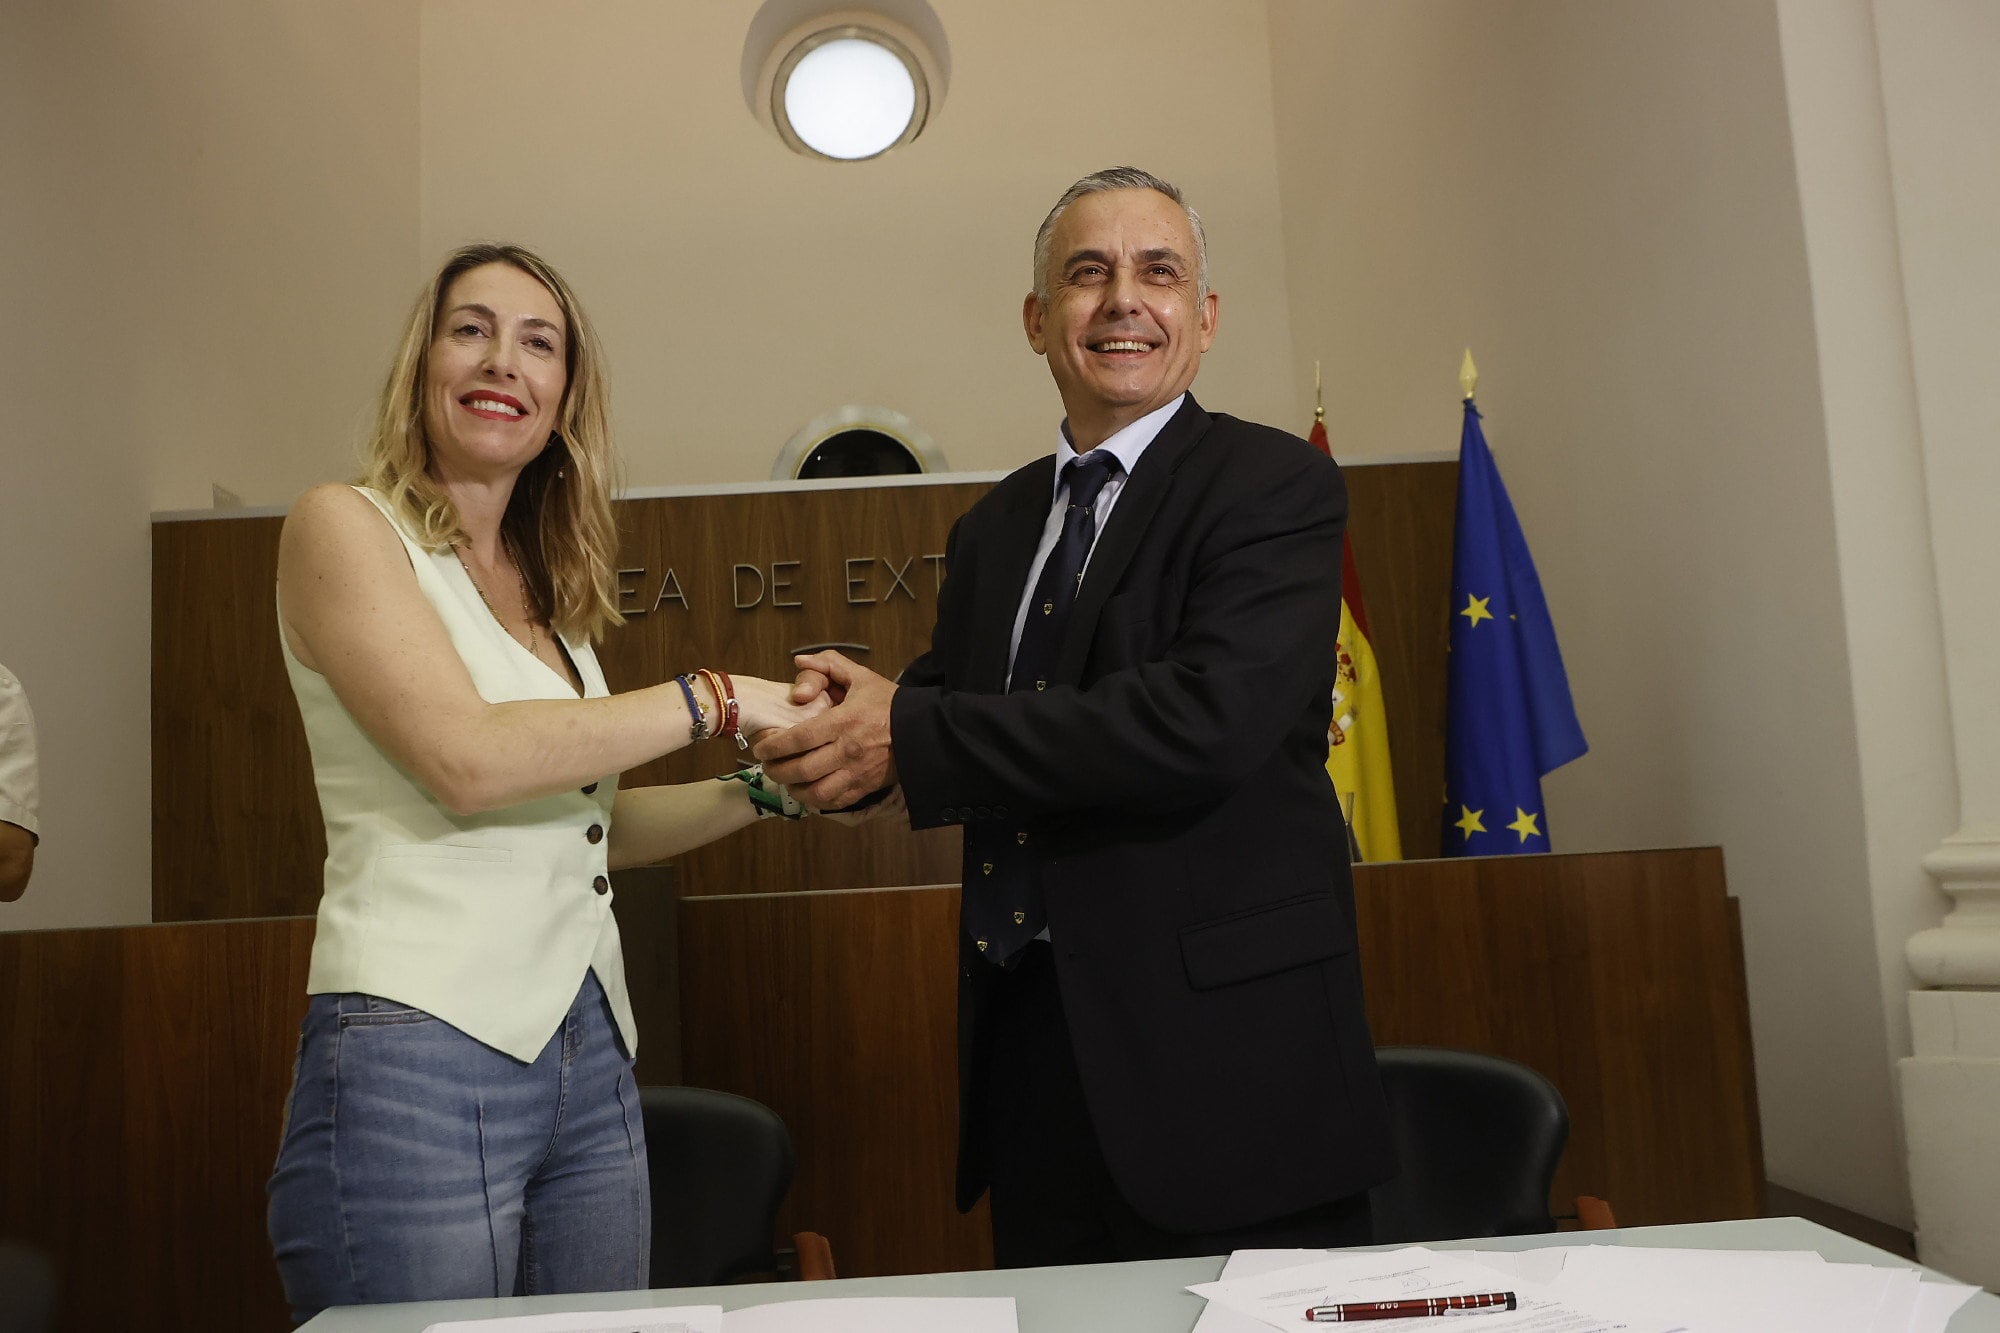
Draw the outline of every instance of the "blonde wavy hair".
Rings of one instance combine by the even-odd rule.
[[[617,529],[609,503],[618,483],[618,465],[609,434],[608,383],[595,333],[570,287],[550,265],[527,249],[509,244],[477,243],[464,246],[451,255],[414,304],[384,387],[372,432],[364,447],[364,471],[359,483],[379,492],[423,544],[437,553],[466,538],[454,505],[428,470],[430,447],[424,422],[423,393],[438,315],[453,282],[466,272],[493,263],[507,264],[538,280],[558,302],[566,328],[564,342],[567,379],[555,431],[546,447],[518,475],[501,527],[519,563],[537,613],[561,633],[593,640],[609,627],[623,623],[616,592]]]

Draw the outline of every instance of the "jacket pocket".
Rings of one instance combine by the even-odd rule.
[[[1181,953],[1189,985],[1196,990],[1208,990],[1269,976],[1351,953],[1356,948],[1352,928],[1334,895],[1315,892],[1184,927],[1180,932]]]
[[[1094,675],[1145,660],[1155,655],[1152,630],[1155,594],[1149,588],[1123,592],[1108,598],[1101,608],[1092,628],[1088,673]]]

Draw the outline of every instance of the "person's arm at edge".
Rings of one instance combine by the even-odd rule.
[[[758,817],[740,782],[709,781],[620,789],[615,796],[608,836],[608,862],[612,870],[660,863],[753,823]]]

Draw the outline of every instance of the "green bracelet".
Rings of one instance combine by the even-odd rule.
[[[717,781],[737,781],[746,784],[746,794],[758,818],[773,815],[790,820],[802,818],[808,811],[802,804],[795,800],[783,786],[771,781],[764,775],[761,765],[754,765],[730,774],[718,776]]]

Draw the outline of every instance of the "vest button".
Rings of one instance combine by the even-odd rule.
[[[586,836],[589,843],[593,845],[600,843],[604,836],[603,827],[599,824],[592,824],[587,831]]]
[[[596,893],[600,895],[608,894],[610,886],[607,877],[603,875],[597,875],[593,881],[593,887]]]
[[[582,794],[589,795],[594,794],[600,784],[594,781],[581,789]]]

